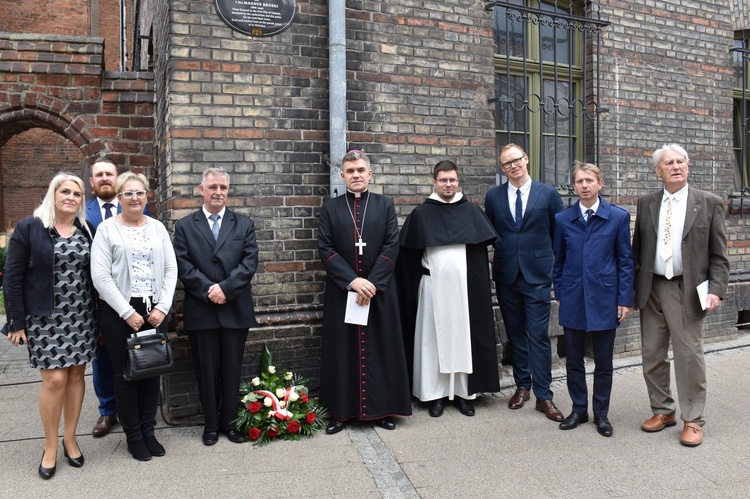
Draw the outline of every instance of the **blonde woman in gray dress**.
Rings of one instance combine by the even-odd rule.
[[[58,450],[58,431],[61,418],[64,413],[63,453],[72,467],[82,467],[85,461],[75,436],[85,391],[84,377],[85,365],[95,359],[96,345],[95,313],[92,282],[89,267],[90,262],[91,230],[85,221],[84,184],[77,176],[61,173],[52,179],[45,197],[33,216],[18,221],[9,244],[4,280],[9,339],[14,345],[27,344],[31,366],[40,370],[42,382],[39,398],[39,409],[45,436],[44,450],[38,472],[42,478],[48,479],[55,475]]]

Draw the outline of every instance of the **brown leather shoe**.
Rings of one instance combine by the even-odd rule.
[[[675,426],[676,422],[675,414],[673,413],[671,414],[655,414],[641,425],[641,429],[646,432],[656,432],[660,431],[666,427]]]
[[[680,442],[682,445],[690,447],[696,447],[702,443],[702,430],[701,426],[696,423],[692,422],[685,422],[683,430],[681,435]]]
[[[535,407],[537,411],[545,413],[546,417],[551,420],[559,422],[563,421],[564,417],[560,410],[556,407],[552,400],[537,400]]]
[[[530,400],[530,393],[529,389],[522,387],[518,387],[515,393],[510,399],[508,403],[508,407],[513,410],[522,408],[526,401]]]
[[[92,431],[92,435],[95,437],[101,437],[106,435],[110,432],[112,428],[118,422],[116,414],[111,416],[100,416]]]

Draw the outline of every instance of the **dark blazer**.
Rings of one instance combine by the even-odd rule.
[[[99,206],[97,197],[94,197],[86,202],[86,219],[96,228],[102,221],[102,215],[101,210]],[[150,217],[150,212],[148,206],[145,206],[143,214]],[[122,213],[121,212],[122,205],[118,202],[117,207],[116,214]]]
[[[498,234],[498,238],[494,241],[493,280],[498,284],[511,284],[516,281],[519,268],[527,282],[531,284],[548,284],[552,282],[553,259],[552,240],[554,233],[554,215],[562,209],[562,200],[556,189],[552,186],[533,180],[521,226],[517,228],[509,207],[507,182],[490,190],[485,196],[485,212]]]
[[[25,329],[26,315],[51,316],[54,310],[54,243],[49,230],[44,227],[40,219],[32,216],[22,219],[16,224],[9,244],[3,282],[5,297],[6,316],[10,332]],[[89,223],[88,229],[82,230],[91,243],[92,228]],[[79,228],[83,228],[77,217],[73,223]]]
[[[175,225],[174,247],[178,265],[179,277],[185,286],[184,311],[185,328],[189,330],[216,329],[220,327],[228,329],[240,329],[255,326],[251,282],[258,265],[258,251],[254,223],[250,218],[226,209],[221,225],[219,236],[216,241],[203,211],[198,211],[179,220]],[[220,306],[208,300],[208,287],[218,282],[228,302]]]
[[[693,319],[702,319],[707,312],[701,308],[696,288],[702,281],[709,280],[709,293],[723,298],[727,290],[729,270],[724,223],[724,205],[722,199],[713,194],[689,186],[681,247],[683,268],[684,300],[686,315]],[[659,213],[663,197],[663,188],[657,192],[643,197],[638,200],[633,243],[633,254],[635,263],[636,285],[636,306],[641,309],[646,305],[651,291],[658,236]]]
[[[561,326],[584,331],[599,331],[615,329],[618,325],[617,306],[632,307],[633,291],[633,265],[630,234],[630,214],[625,209],[612,205],[600,197],[600,206],[587,223],[581,214],[580,202],[556,214],[556,221],[553,248],[555,257],[554,268],[554,288],[556,299],[560,303],[559,322]]]

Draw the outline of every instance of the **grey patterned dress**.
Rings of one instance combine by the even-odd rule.
[[[55,230],[49,231],[55,243],[54,256],[54,310],[51,316],[27,315],[26,320],[26,331],[31,368],[46,369],[64,368],[88,363],[96,358],[96,347],[97,335],[95,325],[95,315],[93,289],[90,273],[90,242],[79,228],[70,238],[61,237]]]

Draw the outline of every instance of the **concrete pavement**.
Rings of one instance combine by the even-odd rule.
[[[36,475],[44,443],[37,405],[40,380],[38,372],[28,367],[26,349],[13,347],[3,338],[0,342],[0,497],[325,497],[450,498],[475,496],[498,497],[675,497],[750,497],[750,426],[744,423],[750,391],[750,335],[744,334],[733,340],[707,345],[708,399],[703,444],[693,449],[679,445],[681,424],[654,434],[643,433],[638,427],[651,414],[638,358],[617,358],[610,417],[615,433],[610,439],[600,436],[591,422],[566,432],[534,410],[533,402],[514,412],[506,407],[513,390],[511,373],[503,372],[501,393],[483,396],[476,402],[477,416],[468,419],[449,405],[441,418],[430,418],[424,405],[415,405],[413,417],[398,419],[395,432],[363,425],[349,425],[345,431],[333,436],[322,434],[296,442],[277,441],[263,447],[232,443],[223,438],[212,448],[201,445],[201,426],[173,426],[159,418],[157,436],[167,449],[167,456],[140,463],[129,456],[120,427],[106,437],[95,439],[89,433],[98,416],[91,378],[87,375],[87,390],[79,430],[79,443],[86,460],[82,469],[69,467],[60,450],[55,477],[47,482]],[[562,368],[554,371],[557,406],[567,415],[571,410]]]

